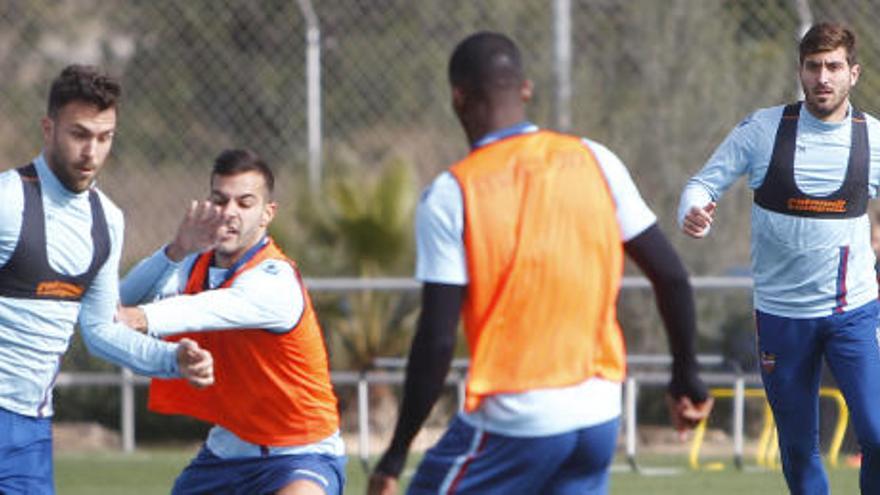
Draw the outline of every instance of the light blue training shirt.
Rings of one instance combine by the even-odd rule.
[[[177,376],[176,345],[149,338],[113,321],[118,299],[118,266],[121,254],[123,237],[123,214],[102,192],[98,192],[107,221],[111,246],[109,257],[80,302],[0,297],[0,408],[31,417],[47,417],[52,415],[52,389],[61,361],[77,323],[86,346],[92,354],[141,374],[166,377]],[[75,275],[86,271],[92,259],[91,214],[88,191],[75,194],[66,189],[51,171],[41,155],[34,160],[41,187],[45,221],[48,262],[53,269],[62,274]],[[21,179],[16,170],[7,170],[0,175],[0,267],[7,262],[16,248],[21,228],[24,203]]]
[[[874,269],[875,256],[870,244],[870,222],[867,214],[856,218],[824,219],[787,215],[764,209],[753,202],[751,209],[751,267],[754,280],[754,304],[756,309],[769,314],[792,318],[811,318],[827,316],[836,311],[845,311],[859,307],[877,298],[878,290]],[[771,158],[777,130],[784,105],[758,110],[738,124],[715,151],[701,170],[685,184],[678,211],[679,226],[692,206],[702,207],[712,201],[717,202],[728,188],[742,176],[747,176],[748,185],[753,191],[762,185]],[[844,179],[850,150],[851,126],[850,111],[841,122],[825,122],[816,118],[802,105],[798,122],[794,163],[795,183],[802,192],[816,196],[829,195],[839,188]],[[866,114],[869,146],[869,197],[876,197],[880,178],[880,122]]]

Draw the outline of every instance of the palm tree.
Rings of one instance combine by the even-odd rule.
[[[410,275],[413,264],[413,218],[417,195],[411,167],[399,159],[385,162],[378,170],[343,166],[343,171],[326,182],[322,199],[316,201],[304,195],[297,208],[298,230],[272,231],[280,243],[291,246],[305,275],[374,277]],[[340,295],[312,294],[327,336],[334,369],[364,369],[370,366],[376,356],[402,355],[408,347],[413,326],[417,295],[410,293],[393,293],[363,290]],[[285,225],[276,221],[274,225]]]

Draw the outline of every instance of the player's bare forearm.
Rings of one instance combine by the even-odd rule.
[[[116,320],[124,324],[129,327],[142,333],[146,333],[148,329],[148,324],[146,316],[143,310],[138,307],[131,307],[119,306],[117,309]]]

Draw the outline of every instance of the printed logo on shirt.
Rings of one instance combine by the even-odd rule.
[[[275,263],[264,263],[262,269],[263,267],[263,271],[271,275],[275,275],[279,273],[279,268],[277,264]]]
[[[742,127],[752,122],[754,114],[751,114],[737,124],[737,127]]]
[[[832,200],[813,199],[803,198],[788,198],[787,203],[788,209],[794,211],[805,211],[823,213],[846,213],[846,199]]]
[[[62,281],[46,281],[38,284],[36,290],[36,295],[43,297],[52,297],[66,299],[76,299],[82,296],[84,289],[82,286]]]
[[[765,373],[769,374],[773,372],[775,368],[776,360],[776,355],[772,353],[762,351],[760,355],[760,363],[762,368]]]
[[[425,202],[432,191],[433,183],[432,183],[423,189],[423,190],[420,196],[419,202]]]

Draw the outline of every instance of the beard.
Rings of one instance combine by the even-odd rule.
[[[74,176],[73,171],[88,163],[87,159],[69,160],[60,153],[60,147],[57,142],[53,144],[53,149],[46,155],[47,164],[62,184],[69,190],[76,193],[82,192],[86,190],[91,186],[92,180],[84,181]]]
[[[837,92],[833,90],[829,93],[816,94],[816,88],[809,92],[805,87],[805,102],[808,108],[813,115],[821,119],[829,116],[835,113],[843,106],[845,106],[849,95],[849,91],[845,90],[841,92]]]

